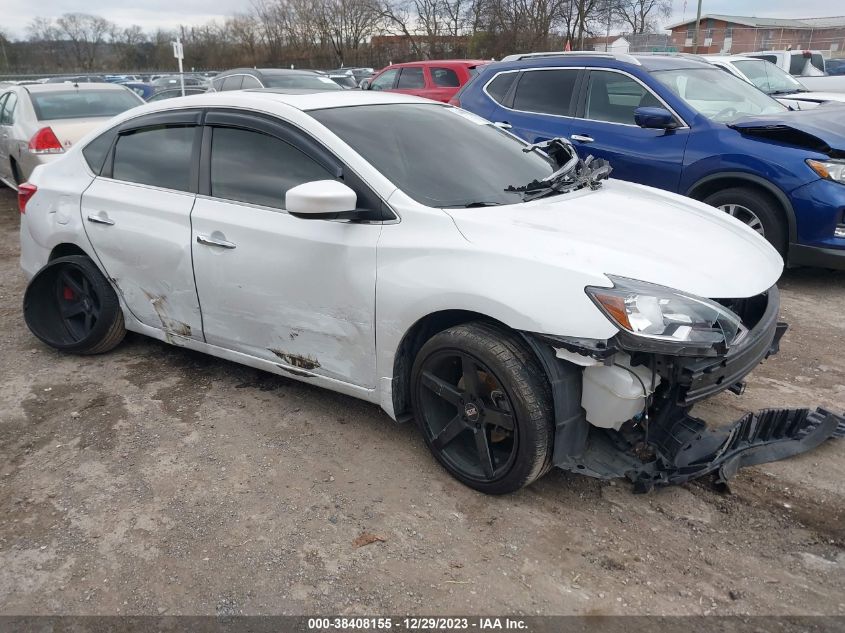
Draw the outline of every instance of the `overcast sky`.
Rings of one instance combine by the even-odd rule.
[[[247,12],[250,6],[247,0],[4,0],[0,0],[0,27],[14,37],[24,37],[27,26],[34,17],[55,17],[68,12],[84,12],[100,15],[121,26],[138,25],[145,29],[160,27],[171,28],[181,24],[190,25],[199,24],[214,19],[220,19],[237,12]],[[814,17],[836,15],[845,12],[834,8],[834,3],[823,0],[796,1],[792,0],[703,0],[703,13],[739,15],[752,15],[760,17]],[[684,17],[694,19],[697,0],[688,0],[684,14],[684,0],[673,0],[674,14],[668,22],[679,21]]]

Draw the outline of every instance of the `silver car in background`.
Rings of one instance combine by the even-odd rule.
[[[0,180],[13,188],[27,180],[36,166],[48,162],[64,152],[89,132],[113,116],[144,103],[134,92],[122,86],[112,84],[82,83],[51,83],[27,85],[9,85],[0,87]]]

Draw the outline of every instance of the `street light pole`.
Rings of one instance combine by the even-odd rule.
[[[698,49],[700,33],[700,25],[702,5],[702,0],[698,0],[696,22],[694,39],[693,46],[693,54],[697,53]]]

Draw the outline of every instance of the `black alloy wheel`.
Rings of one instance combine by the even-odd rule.
[[[435,335],[425,343],[417,354],[411,376],[413,411],[426,443],[434,456],[452,475],[463,483],[485,493],[500,494],[514,491],[534,481],[550,468],[553,436],[553,413],[548,381],[537,360],[514,333],[483,322],[472,322],[450,328]]]

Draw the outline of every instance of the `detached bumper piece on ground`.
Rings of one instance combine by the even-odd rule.
[[[583,455],[570,464],[557,464],[566,469],[600,478],[626,477],[634,483],[634,492],[644,493],[656,486],[679,484],[711,474],[717,486],[723,486],[740,468],[780,460],[812,450],[828,439],[845,437],[845,415],[838,415],[818,407],[815,411],[808,409],[769,409],[747,414],[735,423],[714,429],[706,428],[705,422],[682,411],[672,418],[650,426],[619,431],[592,429]]]

